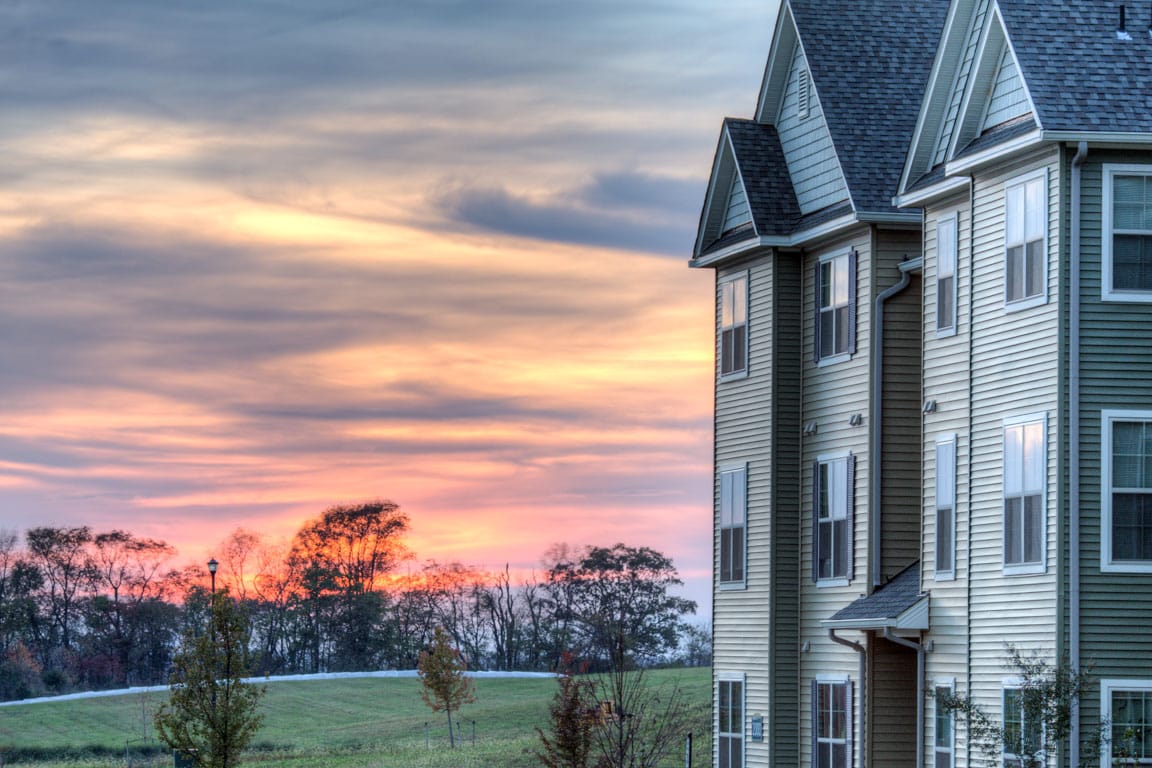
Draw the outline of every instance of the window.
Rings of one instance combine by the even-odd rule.
[[[828,682],[816,679],[813,683],[812,768],[852,768],[852,683],[848,681]]]
[[[746,273],[724,278],[720,284],[721,322],[720,345],[720,373],[722,378],[747,374],[747,322],[748,318],[747,305],[747,289],[748,281]]]
[[[958,226],[957,216],[954,214],[937,221],[936,234],[937,269],[936,282],[936,327],[938,335],[950,335],[956,331],[957,296]]]
[[[947,707],[946,703],[953,693],[954,684],[950,681],[946,683],[937,683],[934,690],[935,714],[934,723],[935,727],[934,744],[934,768],[954,768],[954,712]]]
[[[1046,462],[1044,418],[1023,420],[1006,423],[1004,430],[1003,463],[1004,521],[1004,566],[1006,572],[1042,572],[1044,568]]]
[[[1102,298],[1106,300],[1152,301],[1152,166],[1105,164],[1104,169],[1102,267]]]
[[[815,288],[814,349],[814,362],[835,360],[853,353],[855,345],[856,285],[856,251],[822,260],[815,265],[814,284]]]
[[[836,457],[821,457],[814,463],[813,500],[813,578],[816,582],[846,583],[852,578],[853,564],[853,530],[855,458],[850,455]]]
[[[722,680],[718,680],[718,736],[719,768],[743,768],[743,741],[744,721],[743,680]]]
[[[1139,571],[1152,572],[1152,411],[1103,411],[1102,416],[1102,472],[1101,476],[1102,544],[1102,571]]]
[[[747,472],[745,465],[736,468],[722,469],[720,476],[720,562],[719,579],[721,583],[743,583],[745,575],[746,478]]]
[[[1046,188],[1047,184],[1046,171],[1009,184],[1005,190],[1005,240],[1006,252],[1005,275],[1005,303],[1013,308],[1022,308],[1045,302],[1046,296],[1047,258],[1046,236],[1048,209]]]
[[[937,580],[952,579],[955,575],[955,523],[956,489],[955,477],[956,469],[956,435],[938,438],[936,444],[935,523],[935,576]]]
[[[1101,766],[1124,765],[1152,765],[1152,680],[1101,680],[1101,722],[1108,723],[1108,731],[1102,745],[1103,752]]]
[[[1037,759],[1042,747],[1040,719],[1026,705],[1025,696],[1021,689],[1013,687],[1004,687],[1003,692],[1003,724],[1004,730],[1003,765],[1007,768],[1022,768],[1024,756],[1031,756]]]

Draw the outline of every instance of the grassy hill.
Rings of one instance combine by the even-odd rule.
[[[269,682],[263,709],[266,721],[245,764],[273,768],[526,768],[540,763],[531,756],[538,743],[533,728],[546,726],[548,707],[557,685],[550,679],[477,679],[477,701],[462,710],[464,745],[449,751],[444,713],[434,713],[421,701],[419,680],[412,678],[366,678],[354,679]],[[134,766],[172,766],[172,759],[155,740],[150,717],[167,697],[165,693],[150,693],[0,708],[0,755],[3,765],[32,765],[41,768],[126,766],[125,747]],[[654,685],[676,682],[701,709],[701,732],[707,729],[711,672],[707,669],[654,671],[649,676]],[[696,734],[694,765],[707,765],[711,747],[706,733]],[[683,765],[682,753],[669,767]]]

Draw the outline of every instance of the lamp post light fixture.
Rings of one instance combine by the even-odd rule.
[[[213,558],[208,561],[207,565],[211,578],[211,591],[214,596],[216,590],[215,585],[216,574],[218,567],[218,562]]]

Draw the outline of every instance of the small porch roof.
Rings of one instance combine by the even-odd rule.
[[[909,566],[887,583],[869,595],[858,599],[821,623],[823,627],[831,629],[885,630],[927,630],[929,626],[929,595],[920,590],[920,563],[916,562]]]

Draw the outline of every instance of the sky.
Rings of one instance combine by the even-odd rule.
[[[331,505],[385,497],[399,504],[412,520],[407,542],[417,559],[533,570],[552,543],[650,546],[672,557],[707,618],[711,553],[712,273],[687,267],[722,116],[751,116],[771,36],[772,0],[467,0],[196,0],[8,0],[0,12],[0,528],[86,525],[164,539],[177,547],[183,562],[203,562],[238,525],[283,538]]]

